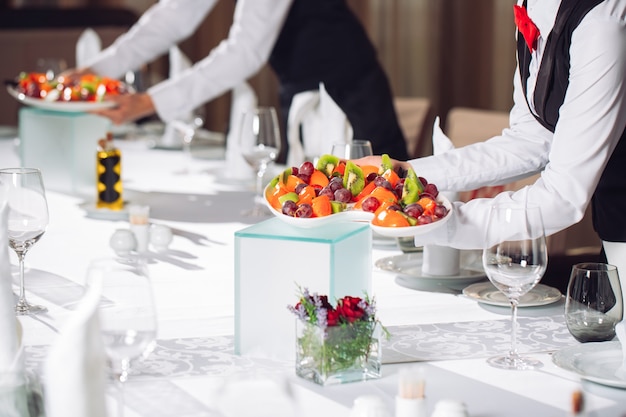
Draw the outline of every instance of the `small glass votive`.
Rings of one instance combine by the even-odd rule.
[[[150,207],[146,205],[141,205],[133,204],[128,206],[130,229],[134,234],[137,242],[136,249],[139,252],[147,252],[150,239],[150,226],[149,221]]]
[[[565,305],[565,319],[569,331],[575,339],[581,342],[599,342],[612,340],[615,336],[615,325],[623,319],[623,305],[622,292],[617,268],[612,265],[601,263],[581,263],[573,266],[567,289]]]
[[[43,393],[39,379],[33,374],[25,372],[0,372],[0,416],[9,416],[44,417],[44,412]]]

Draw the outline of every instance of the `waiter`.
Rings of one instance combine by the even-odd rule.
[[[412,166],[417,173],[445,190],[470,190],[489,185],[506,184],[538,172],[542,174],[535,183],[516,192],[504,192],[491,199],[476,199],[466,203],[455,202],[452,216],[445,226],[419,238],[419,244],[435,244],[460,248],[483,248],[489,209],[493,204],[510,202],[540,206],[547,235],[553,234],[580,221],[588,204],[592,203],[594,226],[603,243],[603,249],[609,263],[616,265],[621,276],[622,288],[626,288],[626,1],[620,0],[519,0],[515,10],[518,27],[518,64],[514,79],[514,105],[510,113],[510,127],[489,140],[432,157],[396,163],[405,168]],[[362,163],[378,163],[379,157],[374,157]]]
[[[343,0],[239,0],[236,5],[233,23],[228,36],[205,58],[175,79],[168,79],[148,89],[146,93],[139,93],[110,98],[119,104],[116,108],[98,112],[118,124],[135,120],[156,113],[163,121],[168,122],[189,113],[194,109],[231,89],[256,73],[268,60],[278,76],[281,86],[280,97],[284,121],[294,93],[310,90],[317,90],[320,82],[324,83],[329,94],[347,116],[356,137],[371,140],[375,153],[387,153],[396,158],[408,159],[406,145],[393,105],[391,89],[365,31]],[[204,18],[216,4],[218,0],[162,0],[150,8],[133,27],[79,72],[91,72],[117,78],[166,52],[169,48],[192,34]]]

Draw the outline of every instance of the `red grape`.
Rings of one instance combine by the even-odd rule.
[[[374,212],[380,207],[380,203],[379,200],[374,197],[370,196],[371,197],[367,197],[361,204],[361,207],[363,211],[370,212]]]
[[[294,191],[298,194],[308,185],[304,183],[300,183],[295,187]]]
[[[352,193],[348,190],[344,188],[341,188],[334,192],[334,200],[337,201],[345,203],[349,203],[351,201],[352,197]]]
[[[289,216],[294,216],[296,211],[298,207],[296,203],[295,202],[291,200],[286,200],[282,207],[282,213]]]
[[[306,175],[310,177],[313,173],[315,169],[313,164],[309,161],[304,161],[301,165],[299,169],[299,173],[302,174]]]
[[[407,205],[404,209],[404,213],[412,217],[417,219],[418,217],[422,215],[424,210],[422,206],[416,203],[415,203]]]
[[[305,218],[309,218],[312,216],[313,212],[311,205],[306,203],[304,203],[299,206],[295,212],[295,217]]]
[[[423,192],[431,195],[436,198],[439,192],[437,186],[434,184],[430,183],[426,185]]]
[[[445,217],[448,211],[446,207],[440,204],[439,204],[435,206],[434,213],[433,213],[437,218],[441,218]]]

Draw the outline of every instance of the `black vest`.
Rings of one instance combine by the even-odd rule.
[[[345,0],[294,0],[283,27],[270,56],[269,62],[280,81],[282,87],[296,91],[317,90],[321,79],[324,83],[340,82],[344,79],[366,72],[378,64],[375,50],[361,24],[350,10]]]
[[[562,0],[553,29],[547,40],[534,92],[535,118],[546,128],[553,132],[558,121],[560,108],[563,103],[569,81],[570,59],[569,51],[572,34],[586,14],[604,0]],[[592,198],[592,211],[594,228],[603,241],[626,242],[626,126],[620,140],[605,168]],[[527,97],[527,85],[531,55],[522,36],[518,33],[517,49],[521,80],[525,97]]]

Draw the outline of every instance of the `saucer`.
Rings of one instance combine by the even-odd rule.
[[[559,367],[577,374],[582,378],[592,382],[616,388],[626,389],[626,380],[618,378],[615,374],[622,363],[622,358],[621,345],[619,341],[611,341],[607,342],[598,342],[586,343],[563,349],[553,354],[552,357],[553,362]]]
[[[430,275],[422,272],[423,254],[419,252],[413,253],[409,253],[378,259],[375,263],[376,268],[382,271],[392,273],[401,278],[402,285],[409,287],[420,287],[424,282],[441,283],[453,285],[456,287],[470,284],[485,279],[486,276],[482,267],[480,256],[477,256],[475,251],[461,251],[460,270],[457,275],[450,276]]]
[[[497,306],[510,307],[510,303],[505,295],[501,292],[490,282],[474,283],[463,289],[463,294],[467,297],[485,304]],[[561,292],[555,288],[541,284],[538,284],[526,294],[520,298],[518,307],[530,307],[541,306],[551,304],[560,300],[562,296]]]
[[[86,212],[86,216],[93,219],[104,220],[109,220],[113,221],[118,220],[128,220],[128,203],[125,201],[124,206],[121,210],[113,210],[105,208],[97,208],[95,202],[84,202],[78,206]]]

